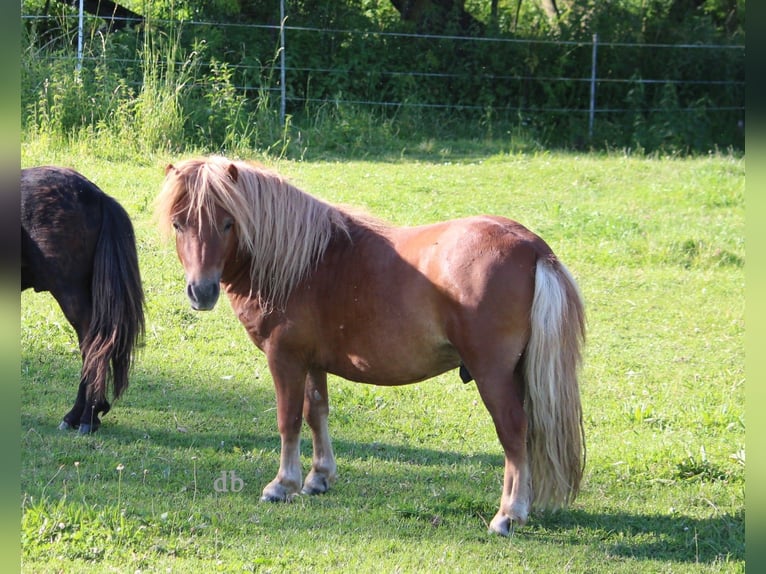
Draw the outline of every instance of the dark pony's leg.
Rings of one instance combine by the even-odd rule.
[[[306,494],[321,494],[327,491],[335,481],[337,468],[328,429],[328,417],[329,411],[327,387],[327,376],[325,372],[312,372],[307,376],[303,411],[304,418],[312,431],[313,450],[312,467],[304,482],[302,492]]]
[[[69,430],[79,428],[81,418],[85,410],[86,402],[87,381],[81,377],[78,389],[78,391],[74,405],[70,411],[64,416],[58,428],[61,430]]]
[[[86,379],[81,378],[75,403],[72,409],[64,416],[62,421],[59,426],[60,430],[80,429],[81,434],[86,434],[97,431],[101,423],[99,415],[106,415],[112,407],[106,399],[95,402],[89,402],[87,398],[88,385]]]
[[[85,283],[79,286],[75,285],[67,288],[66,292],[62,293],[57,290],[52,292],[67,319],[76,331],[83,361],[83,365],[75,403],[71,410],[64,416],[59,428],[65,430],[79,428],[81,433],[85,434],[96,431],[101,423],[98,414],[106,414],[110,409],[110,405],[103,395],[95,398],[90,391],[84,365],[89,350],[85,347],[85,338],[88,331],[92,309],[90,301],[90,287]]]

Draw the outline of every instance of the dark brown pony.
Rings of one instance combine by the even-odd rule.
[[[78,393],[73,407],[64,417],[59,429],[79,428],[80,433],[95,432],[100,425],[99,415],[111,410],[106,394],[107,383],[111,381],[114,399],[118,398],[127,387],[134,349],[142,339],[144,331],[144,298],[132,224],[126,212],[117,202],[80,174],[70,169],[55,167],[37,167],[21,170],[21,289],[33,288],[37,291],[50,291],[77,334],[83,361]]]
[[[505,454],[505,474],[500,506],[489,530],[508,535],[514,522],[524,524],[532,506],[555,507],[569,503],[577,495],[585,461],[581,408],[577,375],[585,333],[583,305],[575,282],[544,241],[514,221],[494,216],[481,216],[415,227],[395,227],[323,202],[295,188],[276,173],[251,164],[215,157],[189,160],[167,168],[157,212],[167,231],[175,228],[176,249],[186,275],[186,291],[194,310],[213,309],[222,287],[251,339],[265,353],[276,389],[278,425],[282,447],[277,477],[263,489],[263,501],[289,500],[297,493],[324,493],[336,479],[336,465],[328,431],[327,372],[353,381],[383,385],[399,385],[420,381],[458,367],[465,381],[473,378],[491,416]],[[312,468],[303,483],[298,440],[303,419],[313,432]]]

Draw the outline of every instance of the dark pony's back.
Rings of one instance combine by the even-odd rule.
[[[133,226],[127,213],[118,202],[101,191],[97,186],[75,171],[56,167],[39,167],[21,170],[22,211],[22,290],[31,287],[38,291],[50,291],[77,333],[83,360],[80,390],[75,407],[63,419],[73,428],[86,423],[87,418],[98,424],[96,413],[87,411],[107,412],[106,387],[111,380],[113,397],[118,398],[126,388],[135,347],[142,339],[144,331],[144,298],[138,263]]]

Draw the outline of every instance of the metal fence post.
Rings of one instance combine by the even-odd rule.
[[[81,70],[83,54],[83,37],[84,15],[83,10],[84,12],[83,0],[80,0],[79,3],[78,26],[78,43],[77,60],[76,69],[78,72]]]
[[[285,126],[286,94],[285,78],[286,74],[285,65],[285,36],[284,32],[285,18],[285,0],[280,0],[280,95],[281,99],[280,106],[280,121],[283,127]]]
[[[597,74],[596,70],[597,60],[598,34],[594,32],[593,36],[592,63],[590,94],[589,117],[589,124],[588,131],[589,139],[592,139],[593,135],[593,130],[595,110],[595,100],[596,80]]]

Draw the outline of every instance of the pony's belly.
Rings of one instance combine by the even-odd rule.
[[[331,373],[351,381],[366,383],[384,386],[394,386],[410,384],[436,376],[459,366],[460,358],[453,346],[446,344],[436,348],[428,349],[418,348],[403,352],[359,354],[353,353],[346,353],[342,360],[338,360],[326,370]]]

